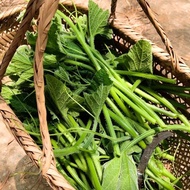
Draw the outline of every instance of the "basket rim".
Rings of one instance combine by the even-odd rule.
[[[15,14],[20,12],[25,9],[27,4],[25,3],[21,3],[23,4],[14,5],[10,7],[4,7],[6,8],[2,10],[0,14],[0,22],[9,17],[13,16]]]

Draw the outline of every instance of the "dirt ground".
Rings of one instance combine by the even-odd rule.
[[[13,136],[2,121],[0,121],[0,128],[1,126],[0,135],[1,138],[0,143],[0,189],[5,190],[32,190],[30,189],[37,190],[51,190],[48,186],[45,181],[40,178],[39,171],[33,164],[23,150],[16,141]]]
[[[0,135],[1,138],[0,143],[0,189],[5,190],[43,190],[50,189],[44,181],[40,179],[39,170],[33,166],[30,160],[9,131],[4,124],[0,118],[0,128],[1,126]],[[174,1],[166,0],[147,0],[154,11],[157,15],[158,20],[159,20],[166,32],[173,45],[173,46],[177,53],[185,59],[187,64],[190,65],[190,37],[189,39],[190,32],[189,28],[190,28],[189,22],[190,18],[190,0],[172,0]],[[118,18],[120,17],[124,18],[136,28],[136,30],[140,33],[153,41],[161,47],[163,47],[162,43],[159,37],[156,32],[147,19],[144,18],[143,14],[140,10],[138,3],[134,0],[118,0],[117,14]],[[7,9],[11,6],[9,5],[26,3],[26,0],[0,0],[0,13],[5,9]],[[96,0],[101,6],[105,8],[109,8],[110,4],[110,0]],[[87,0],[74,0],[78,3],[87,4]]]

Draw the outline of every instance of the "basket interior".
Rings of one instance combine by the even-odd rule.
[[[19,21],[16,20],[16,19],[19,14],[20,13],[15,13],[17,14],[14,14],[1,20],[0,21],[0,59],[1,61],[5,53],[13,39],[15,34],[18,29],[19,25]]]
[[[168,139],[168,147],[172,156],[173,154],[175,157],[175,161],[176,162],[172,163],[172,170],[175,176],[179,177],[182,176],[181,181],[183,185],[183,189],[189,189],[190,185],[190,174],[189,176],[190,168],[190,134],[186,134],[178,131],[177,132],[173,134],[173,136]]]
[[[183,135],[176,133],[172,137],[168,139],[168,145],[172,154],[175,155],[175,162],[173,166],[173,172],[176,176],[180,176],[184,174],[182,181],[184,188],[182,189],[188,189],[190,186],[190,175],[188,175],[190,168],[190,148],[189,150],[190,142],[190,135]],[[3,58],[4,54],[8,48],[19,26],[19,21],[16,20],[18,13],[15,14],[0,21],[0,60]],[[132,39],[120,30],[113,26],[114,36],[113,36],[115,48],[122,53],[127,52],[130,48],[136,41]],[[177,84],[182,86],[186,85],[183,77],[173,74],[170,67],[166,66],[164,62],[156,57],[154,57],[154,73],[164,76],[168,78],[173,78],[177,80]],[[180,98],[175,95],[167,95],[163,93],[167,98],[178,102],[182,104],[187,108],[186,111],[182,110],[185,115],[189,117],[190,105],[190,100],[186,98]],[[178,120],[172,120],[169,118],[163,118],[169,123],[178,123]],[[72,6],[68,6],[67,8],[72,9]],[[88,11],[81,8],[81,11]]]

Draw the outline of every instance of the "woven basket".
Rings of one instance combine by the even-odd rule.
[[[39,38],[42,40],[37,40],[35,56],[34,75],[35,88],[37,96],[37,104],[39,113],[40,127],[43,143],[43,151],[38,147],[30,136],[26,132],[22,124],[11,109],[1,97],[0,112],[4,120],[4,122],[11,131],[19,143],[33,162],[39,167],[39,159],[43,163],[42,172],[41,170],[42,175],[53,189],[61,189],[70,190],[74,189],[64,178],[57,170],[55,164],[55,159],[53,154],[48,131],[46,117],[46,111],[44,103],[44,94],[43,90],[44,86],[43,81],[43,71],[42,62],[43,52],[46,46],[47,37],[47,33],[50,26],[50,22],[54,14],[58,7],[59,0],[50,0],[46,1],[40,0],[31,0],[27,5],[24,4],[10,10],[6,10],[0,14],[0,60],[2,59],[0,70],[0,80],[2,80],[8,65],[17,48],[24,40],[25,33],[30,27],[32,18],[38,15],[40,19],[38,24]],[[148,4],[142,0],[138,2],[158,32],[166,47],[167,52],[157,46],[151,41],[154,60],[154,73],[170,78],[173,78],[177,80],[178,85],[189,86],[190,82],[190,68],[178,57],[173,49],[171,44],[161,26],[156,19]],[[173,134],[173,137],[168,139],[168,144],[171,148],[171,154],[175,154],[176,159],[175,163],[175,174],[179,176],[189,171],[190,167],[190,159],[189,142],[188,134],[184,135],[177,134]],[[121,52],[125,52],[135,43],[140,39],[144,39],[148,40],[133,30],[133,26],[126,26],[126,22],[119,19],[116,19],[111,25],[113,29],[115,42],[118,48]],[[184,114],[188,115],[189,111],[190,100],[186,98],[182,99],[176,96],[168,97],[175,100],[186,106],[187,110]],[[190,186],[190,176],[186,175],[182,178],[183,188],[188,190]],[[21,23],[15,20],[16,16],[24,9],[26,9],[25,15]],[[76,4],[77,8],[84,12],[88,9],[80,4]],[[64,0],[63,3],[68,9],[72,9],[72,4]],[[114,13],[115,9],[116,1],[113,1],[111,12]],[[176,121],[167,121],[170,122],[178,122]],[[176,151],[177,148],[180,151]]]

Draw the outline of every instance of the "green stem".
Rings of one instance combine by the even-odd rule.
[[[158,156],[164,159],[166,159],[172,162],[176,161],[175,160],[175,157],[161,150],[160,147],[156,147],[156,149],[155,149],[157,154],[160,155]]]
[[[153,110],[147,107],[147,103],[139,97],[128,88],[124,80],[120,78],[120,77],[113,69],[109,68],[112,75],[113,76],[110,76],[111,79],[114,83],[115,87],[117,87],[119,89],[127,96],[133,101],[133,103],[137,105],[143,109],[144,109],[145,113],[146,111],[148,116],[149,114],[149,121],[153,124],[155,124],[157,122],[159,125],[164,127],[165,124],[164,123]]]
[[[63,18],[66,22],[72,29],[75,33],[78,40],[81,45],[86,53],[87,54],[94,65],[94,68],[95,66],[96,70],[100,70],[100,67],[95,58],[93,54],[89,45],[87,45],[87,43],[85,41],[85,37],[81,35],[80,31],[77,28],[74,24],[72,20],[63,13],[61,11],[57,10],[58,15]]]
[[[137,144],[144,139],[155,134],[155,130],[153,129],[148,130],[147,132],[145,132],[137,137],[135,138],[131,141],[130,142],[125,149],[127,150],[131,148],[132,147]],[[144,149],[147,147],[143,147]]]
[[[159,177],[156,177],[149,169],[145,169],[147,170],[145,171],[148,176],[152,178],[152,179],[163,187],[164,187],[165,190],[175,190],[175,188],[170,184],[163,180]]]
[[[178,114],[177,110],[175,108],[167,99],[162,96],[158,94],[154,91],[149,88],[142,86],[141,85],[141,89],[142,89],[154,97],[165,106],[174,113]]]
[[[81,180],[78,176],[76,170],[72,168],[69,164],[70,163],[63,158],[65,157],[61,157],[60,159],[59,157],[61,164],[62,162],[64,166],[72,177],[73,177],[74,181],[85,190],[90,190]],[[52,146],[57,149],[58,148],[59,148],[56,141],[52,139],[51,140]]]
[[[164,91],[168,90],[171,91],[169,90],[179,92],[190,91],[190,87],[181,86],[175,85],[162,84],[158,83],[158,84],[153,86],[153,89],[164,90]]]
[[[176,177],[165,168],[163,164],[160,160],[155,160],[156,164],[157,164],[159,169],[160,169],[160,173],[166,177],[168,177],[172,182],[176,180]]]
[[[127,117],[132,118],[133,118],[133,116],[130,111],[127,107],[119,97],[114,90],[114,88],[111,88],[110,90],[110,94],[113,98],[119,107],[125,114]]]
[[[126,131],[134,138],[138,137],[139,134],[138,134],[130,124],[127,119],[122,118],[117,115],[110,110],[108,110],[109,114],[113,120],[117,123]],[[139,144],[144,150],[146,148],[146,144],[142,141],[140,141]]]
[[[152,186],[148,180],[146,180],[146,185],[145,189],[151,190],[155,190],[154,186],[153,188]],[[147,187],[148,185],[148,189]]]
[[[135,88],[134,92],[147,100],[153,103],[160,104],[160,102],[155,98],[149,94],[143,91],[139,88]],[[134,88],[132,87],[134,86],[130,83],[126,81],[125,80],[125,85],[130,89]]]
[[[78,177],[78,174],[75,169],[74,169],[66,163],[63,163],[69,173],[82,189],[87,190],[92,190],[88,188],[90,186],[86,186],[82,180]]]
[[[41,134],[40,133],[36,133],[28,130],[26,130],[27,133],[33,136],[37,137],[41,137]]]
[[[90,71],[95,72],[94,68],[88,65],[78,61],[69,59],[64,60],[64,63],[66,63],[80,67],[84,68]]]
[[[65,127],[63,123],[59,122],[60,123],[56,123],[55,127],[60,131],[58,132],[61,132],[65,137],[68,141],[70,143],[73,145],[73,143],[75,140],[73,136],[68,132],[67,133],[67,128]]]
[[[133,76],[137,77],[144,78],[147,80],[147,79],[152,80],[160,81],[169,83],[174,84],[176,84],[176,80],[168,78],[153,74],[138,72],[130,71],[120,70],[116,70],[114,71],[121,75]]]
[[[89,149],[92,145],[93,143],[92,142],[94,141],[93,136],[94,138],[94,134],[89,134],[88,138],[87,136],[87,141],[86,139],[84,146],[83,144],[83,148]],[[94,122],[91,130],[94,132],[96,132],[97,126],[98,128],[98,123],[97,119],[94,119]]]
[[[188,119],[182,114],[181,115],[179,112],[178,117],[183,123],[184,124],[189,128],[190,128],[190,123]]]
[[[143,107],[141,106],[142,102],[139,100],[138,99],[138,98],[134,100],[134,97],[133,100],[135,101],[132,101],[119,90],[115,87],[111,87],[114,88],[115,92],[120,96],[121,99],[122,97],[123,101],[125,101],[128,106],[129,106],[145,118],[150,122],[154,124],[156,123],[156,120],[150,115],[154,115],[153,114],[149,115],[149,113],[153,111],[152,110],[150,111],[150,110],[147,106],[146,104],[146,109],[144,104]],[[117,87],[121,86],[120,87],[120,89],[123,89],[125,91],[129,91],[129,92],[128,96],[131,92],[132,91],[125,89],[127,88],[122,87],[118,82],[118,86]],[[132,96],[136,96],[134,93]],[[140,104],[138,103],[141,102]],[[149,111],[147,111],[148,109]]]
[[[144,117],[141,117],[143,116],[137,113],[135,113],[136,118],[136,122],[137,121],[140,123],[138,124],[142,126],[142,128],[144,128],[146,130],[152,129],[151,128],[147,122],[146,122]]]
[[[156,112],[157,112],[166,116],[174,118],[177,118],[177,114],[166,110],[162,108],[160,108],[154,105],[148,104],[146,105],[149,107]]]
[[[88,188],[88,189],[92,189],[89,184],[88,179],[85,177],[87,177],[84,173],[79,171],[79,173],[78,173],[80,177],[83,182]]]
[[[190,133],[190,128],[184,125],[178,124],[175,124],[171,125],[166,125],[166,127],[162,129],[165,130],[172,130],[170,131],[175,130],[184,131]]]
[[[151,158],[148,164],[148,167],[155,176],[159,178],[157,179],[162,179],[161,177],[168,177],[172,182],[176,180],[176,177],[173,175],[167,170],[165,168],[163,164],[160,160],[157,160],[152,157]],[[162,185],[164,185],[164,184],[168,183],[170,185],[172,184],[165,181],[163,178],[163,180],[162,183],[163,181]],[[166,183],[163,183],[165,182],[166,182]]]
[[[154,120],[155,121],[151,123],[153,124],[157,124],[156,123],[162,127],[165,127],[165,124],[161,118],[155,113],[153,109],[150,109],[152,108],[148,106],[149,104],[145,102],[137,96],[134,93],[132,97],[133,98],[133,102],[128,98],[120,91],[117,89],[116,88],[116,93],[125,101],[132,106],[132,108],[145,118],[149,121],[150,121],[150,122]],[[127,89],[128,88],[125,88],[125,92]],[[130,93],[130,90],[129,91]]]
[[[76,141],[75,146],[77,146],[81,145],[82,141],[83,143],[87,135],[87,133],[82,133],[82,134],[78,140]],[[89,130],[92,125],[92,121],[93,120],[89,119],[85,128],[85,129]]]
[[[87,162],[90,174],[89,177],[90,177],[95,189],[98,190],[102,190],[102,189],[98,175],[96,170],[94,166],[93,160],[92,159],[87,152],[86,154],[85,152],[85,157]]]
[[[72,156],[74,159],[79,168],[85,172],[87,171],[86,162],[84,158],[81,154],[72,154]],[[66,129],[62,123],[58,123],[58,130],[65,135],[65,136],[70,143],[70,147],[71,146],[75,144],[75,140],[73,136],[69,133],[66,133]],[[63,137],[60,137],[60,142],[62,138]],[[63,146],[65,146],[64,143]]]
[[[85,62],[89,63],[87,62],[91,61],[86,57],[85,56],[87,55],[83,54],[85,55],[79,55],[75,54],[67,53],[67,57],[71,59],[70,60],[74,59],[80,61],[78,60]],[[64,61],[65,61],[65,60],[64,59]]]
[[[74,147],[66,147],[61,149],[61,148],[56,149],[53,151],[55,156],[55,157],[59,157],[66,156],[77,153],[79,153],[79,149],[77,147],[73,146]]]
[[[115,132],[113,126],[111,119],[109,115],[108,110],[105,104],[103,107],[103,112],[106,122],[108,131],[109,131],[110,136],[116,139],[117,137]],[[112,142],[112,144],[114,152],[114,157],[116,156],[120,156],[121,152],[120,154],[120,149],[118,143],[114,142]]]
[[[102,166],[100,160],[100,156],[97,154],[92,154],[91,157],[95,167],[97,173],[100,181],[101,181],[103,172],[102,170]]]
[[[63,169],[60,163],[59,162],[58,160],[56,163],[56,167],[58,170],[62,175],[62,177],[63,175],[65,179],[66,179],[75,189],[77,184],[76,181],[69,177],[68,176],[67,174]]]
[[[131,91],[134,92],[136,90],[134,89],[138,89],[136,88],[141,84],[142,80],[138,79],[137,79],[132,86]]]

